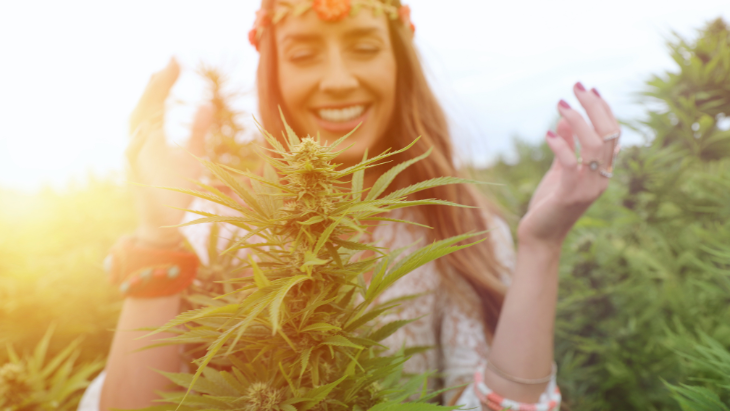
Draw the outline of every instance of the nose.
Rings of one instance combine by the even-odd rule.
[[[356,89],[359,85],[357,77],[349,70],[341,52],[336,49],[330,51],[327,61],[327,66],[323,73],[323,77],[320,83],[320,91],[335,95],[343,95]]]

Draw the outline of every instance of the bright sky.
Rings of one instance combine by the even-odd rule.
[[[259,0],[128,0],[120,1],[78,0],[0,1],[0,186],[34,190],[45,184],[63,186],[73,179],[82,181],[90,170],[98,176],[120,171],[126,141],[126,120],[150,75],[175,54],[186,70],[172,94],[184,103],[172,107],[168,129],[171,138],[181,142],[186,136],[185,124],[202,96],[203,84],[191,71],[201,61],[223,66],[241,90],[252,90],[257,56],[246,40]],[[620,118],[637,119],[644,109],[635,103],[635,94],[650,75],[674,68],[664,43],[673,30],[690,38],[705,22],[721,16],[730,20],[729,0],[615,0],[609,1],[565,0],[486,1],[482,0],[410,0],[417,29],[416,39],[439,95],[454,121],[455,138],[466,158],[481,164],[510,149],[514,134],[532,141],[540,140],[556,114],[555,105],[560,97],[577,106],[570,89],[576,80],[598,88]],[[239,104],[254,111],[255,101],[250,96]],[[641,142],[638,136],[626,132],[625,142]]]

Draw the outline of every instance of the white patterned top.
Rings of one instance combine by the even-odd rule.
[[[472,383],[476,368],[485,363],[489,348],[480,314],[481,307],[479,297],[470,285],[458,275],[448,277],[439,272],[435,261],[420,267],[399,280],[379,297],[381,302],[413,294],[424,294],[417,298],[404,302],[397,311],[384,316],[379,320],[385,323],[402,319],[421,318],[405,326],[382,342],[392,350],[397,350],[402,347],[433,346],[437,348],[416,354],[405,363],[404,371],[408,373],[423,373],[429,371],[436,371],[443,376],[443,380],[433,380],[431,388],[435,389]],[[394,249],[407,246],[420,240],[421,246],[427,238],[425,228],[401,223],[381,223],[372,234],[378,246]],[[511,272],[515,265],[515,254],[511,234],[505,222],[499,219],[494,219],[488,224],[495,253],[502,266]],[[203,264],[207,263],[207,247],[210,227],[206,225],[193,225],[181,229],[199,256]],[[97,411],[101,384],[97,379],[87,391],[79,411]],[[190,208],[222,215],[235,215],[232,210],[197,198]],[[472,387],[466,387],[457,404],[480,406]],[[221,241],[236,233],[233,226],[227,228],[221,227]],[[451,281],[451,289],[457,290],[459,302],[455,300],[455,293],[446,291],[443,281]],[[413,218],[412,213],[402,210],[394,210],[403,213],[393,218]],[[448,403],[456,393],[452,391],[444,394],[444,402]],[[200,217],[193,214],[187,214],[184,221],[191,221]],[[509,283],[509,273],[503,273],[502,281]],[[546,392],[555,386],[553,381]]]

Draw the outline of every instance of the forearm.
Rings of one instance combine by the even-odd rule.
[[[100,410],[105,411],[113,409],[132,409],[155,405],[151,401],[160,397],[154,391],[162,390],[169,385],[168,379],[155,371],[178,372],[180,367],[179,346],[167,346],[138,351],[160,339],[171,337],[170,333],[161,333],[148,338],[136,339],[149,333],[148,331],[133,331],[145,327],[158,327],[168,322],[180,312],[180,295],[166,297],[145,299],[127,298],[124,303],[106,367],[107,376],[102,390]]]
[[[558,289],[558,269],[560,254],[560,247],[531,243],[520,244],[517,253],[517,262],[513,279],[504,303],[490,352],[489,358],[493,365],[510,375],[527,379],[538,379],[550,374],[552,365],[555,315]],[[537,402],[548,384],[526,385],[509,381],[488,369],[484,376],[487,386],[504,397],[521,402]]]

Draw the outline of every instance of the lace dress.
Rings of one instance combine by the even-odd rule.
[[[431,389],[469,384],[458,399],[457,404],[469,407],[481,407],[472,384],[476,370],[485,363],[489,349],[480,315],[480,301],[476,293],[469,284],[458,276],[445,276],[440,273],[434,261],[415,270],[399,280],[379,298],[381,302],[408,295],[424,294],[402,304],[399,310],[381,318],[382,323],[403,319],[421,318],[400,329],[382,342],[394,351],[402,347],[432,346],[437,348],[414,355],[404,366],[404,371],[410,373],[421,373],[436,370],[443,378],[431,380]],[[401,248],[420,240],[420,244],[413,245],[414,250],[426,242],[426,228],[399,223],[385,223],[376,227],[372,235],[379,246],[391,249]],[[487,225],[493,229],[490,233],[496,256],[504,267],[510,271],[514,269],[515,257],[512,239],[508,226],[502,220],[494,219]],[[201,258],[202,263],[206,264],[208,237],[210,228],[204,225],[195,225],[182,228],[183,233]],[[88,388],[78,411],[97,411],[104,376],[103,372]],[[230,214],[231,210],[196,198],[191,208],[218,214]],[[232,228],[221,228],[221,241],[234,233]],[[402,214],[393,218],[412,219],[413,215],[406,210],[396,210]],[[446,405],[457,393],[453,390],[444,394],[443,401]],[[444,281],[451,281],[450,288],[459,294],[445,291]],[[555,390],[554,378],[543,396]],[[185,216],[185,221],[197,220],[197,215],[190,214]],[[509,280],[509,273],[504,273],[502,279],[506,284]]]

